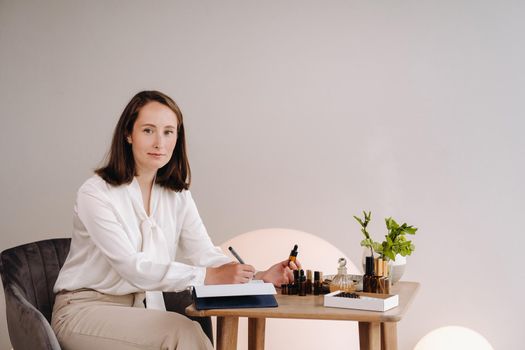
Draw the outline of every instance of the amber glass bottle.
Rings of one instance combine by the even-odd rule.
[[[301,296],[306,296],[306,276],[302,275],[301,274],[299,284],[299,288],[298,295]]]
[[[379,293],[388,294],[390,294],[390,287],[389,272],[388,261],[384,260],[382,262],[383,267],[382,271],[382,275],[379,280]]]
[[[310,270],[306,270],[306,293],[308,294],[312,294],[313,290],[312,289],[312,271]]]
[[[319,271],[314,271],[314,277],[313,294],[316,295],[321,295],[322,285],[321,276],[320,278],[321,272]]]
[[[372,293],[376,293],[377,291],[377,280],[374,273],[374,257],[372,256],[368,256],[367,258],[366,256],[365,270],[365,274],[363,277],[363,291],[365,292]]]

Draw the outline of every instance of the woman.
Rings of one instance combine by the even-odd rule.
[[[70,251],[53,290],[57,293],[52,319],[52,326],[62,347],[68,349],[212,349],[212,345],[198,324],[179,314],[165,311],[162,292],[182,290],[192,285],[235,283],[244,283],[256,278],[279,285],[293,278],[287,261],[277,263],[265,271],[255,273],[253,266],[235,263],[211,242],[189,191],[191,176],[186,150],[182,113],[171,98],[157,91],[143,91],[134,96],[123,112],[115,129],[107,165],[95,171],[96,175],[86,181],[79,189],[74,210],[74,226]]]

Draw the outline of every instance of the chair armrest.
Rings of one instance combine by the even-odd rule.
[[[191,293],[187,290],[179,292],[164,292],[163,294],[166,307],[166,310],[178,313],[186,316],[200,324],[205,334],[207,335],[213,345],[213,332],[212,325],[210,317],[197,317],[187,316],[185,312],[186,307],[190,305],[193,301]]]
[[[59,350],[61,349],[55,334],[52,329],[50,324],[40,311],[39,311],[25,299],[21,291],[15,285],[9,284],[5,286],[6,311],[9,335],[13,348],[19,350],[29,349],[40,350]]]

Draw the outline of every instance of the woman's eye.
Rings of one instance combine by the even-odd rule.
[[[166,130],[165,133],[165,135],[170,135],[174,133],[174,131],[172,130]]]
[[[147,128],[142,131],[147,134],[151,134],[153,132],[152,129]]]

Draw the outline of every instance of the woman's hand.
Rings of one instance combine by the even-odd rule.
[[[283,284],[287,284],[293,281],[293,270],[296,270],[301,267],[299,261],[291,262],[287,259],[276,264],[267,269],[269,270],[258,272],[254,278],[261,279],[265,282],[273,283],[275,287],[279,287]]]
[[[253,266],[245,264],[240,264],[233,262],[216,267],[208,267],[206,270],[206,274],[204,282],[205,285],[216,284],[227,284],[246,283],[250,281],[254,276],[255,270]]]

